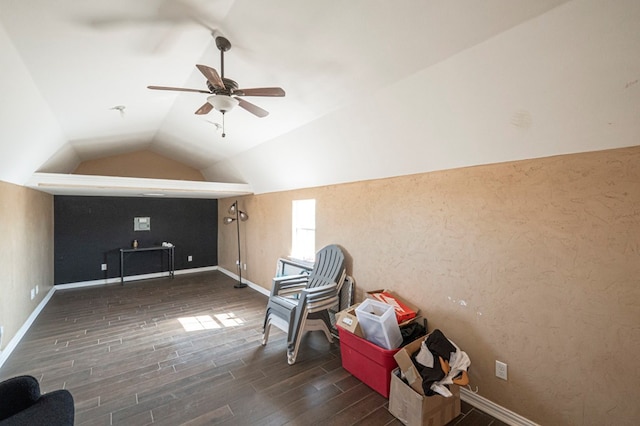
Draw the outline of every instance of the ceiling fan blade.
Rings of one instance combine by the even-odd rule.
[[[193,92],[200,93],[211,94],[211,92],[206,90],[193,89],[185,88],[170,87],[162,86],[147,86],[148,89],[157,90],[175,91],[188,92]]]
[[[235,90],[233,94],[239,96],[259,96],[280,97],[285,97],[285,92],[282,88],[278,87],[267,87],[265,88],[259,88],[239,89]]]
[[[197,64],[196,66],[198,69],[214,87],[221,89],[225,89],[226,88],[223,81],[216,70],[210,67],[203,65]]]
[[[195,113],[197,115],[205,115],[207,114],[213,109],[213,105],[208,102],[207,102],[201,106]]]
[[[269,113],[269,112],[243,99],[236,98],[239,102],[239,106],[243,108],[249,112],[261,118],[266,117]]]

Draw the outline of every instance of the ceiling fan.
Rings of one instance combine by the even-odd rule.
[[[220,111],[223,116],[223,127],[224,125],[224,114],[232,109],[237,105],[260,118],[265,117],[270,113],[256,105],[245,100],[241,97],[248,96],[285,97],[285,91],[279,87],[273,87],[240,89],[235,81],[224,77],[224,52],[228,51],[231,47],[229,40],[221,36],[215,38],[216,45],[220,52],[221,71],[220,74],[213,68],[205,65],[197,64],[196,67],[202,73],[206,79],[207,90],[161,86],[146,86],[150,89],[159,90],[204,93],[209,95],[205,104],[204,104],[194,113],[198,115],[204,115],[209,113],[213,109]],[[221,136],[225,137],[224,129]]]

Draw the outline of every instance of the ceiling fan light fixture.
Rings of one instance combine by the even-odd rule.
[[[235,98],[230,96],[224,95],[212,95],[207,98],[207,100],[215,109],[223,114],[233,109],[240,102]]]

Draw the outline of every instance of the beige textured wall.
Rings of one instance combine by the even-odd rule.
[[[0,233],[2,240],[0,247],[0,325],[4,325],[4,334],[1,349],[5,347],[52,287],[54,270],[53,263],[53,196],[20,186],[0,181]],[[30,290],[39,285],[39,292],[32,301],[30,298]]]
[[[201,172],[174,160],[170,159],[148,150],[143,150],[130,153],[101,158],[93,160],[84,161],[74,170],[73,174],[129,177],[165,179],[199,181],[205,180]]]
[[[238,200],[251,219],[241,225],[246,278],[269,289],[277,257],[289,254],[291,234],[291,200],[314,197],[317,201],[317,248],[333,242],[342,245],[350,255],[349,269],[360,291],[388,287],[419,305],[428,318],[431,328],[440,328],[472,357],[470,377],[482,396],[543,425],[571,425],[636,424],[640,419],[640,379],[635,357],[640,351],[640,147],[629,148],[452,170],[395,178],[246,197]],[[235,227],[219,225],[219,265],[233,271],[236,257]],[[508,363],[509,381],[494,378],[495,359]],[[220,200],[220,221],[232,201]]]

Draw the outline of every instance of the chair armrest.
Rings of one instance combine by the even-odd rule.
[[[337,290],[337,284],[335,283],[330,283],[332,284],[328,284],[321,286],[309,288],[305,288],[303,291],[308,294],[311,295],[317,294],[328,291],[333,291]]]
[[[274,296],[294,297],[298,297],[301,292],[305,287],[306,289],[306,283],[304,284],[299,284],[288,286],[284,287],[286,288],[281,288],[278,293],[273,295]]]
[[[56,425],[73,425],[75,413],[73,397],[68,390],[58,390],[41,395],[38,381],[33,376],[18,376],[0,383],[0,424],[9,426],[18,425],[43,426]]]
[[[0,383],[0,421],[13,415],[27,408],[38,401],[41,395],[38,381],[33,376],[17,376],[9,379]]]
[[[73,426],[75,414],[74,401],[71,393],[67,390],[57,390],[52,392],[44,394],[33,404],[25,409],[18,412],[3,422],[0,422],[2,425],[6,424],[10,426],[15,425],[46,426],[56,425],[57,426]]]
[[[327,285],[310,288],[306,288],[302,290],[303,298],[308,302],[314,302],[325,299],[329,297],[337,297],[337,284],[333,283]]]
[[[274,282],[276,282],[301,281],[305,280],[304,281],[308,280],[308,275],[304,274],[300,274],[298,275],[280,276],[272,278]]]
[[[337,284],[335,283],[326,285],[312,288],[304,289],[301,299],[303,299],[305,304],[305,309],[309,312],[316,312],[320,310],[327,309],[338,303]]]
[[[308,275],[294,275],[288,276],[274,277],[271,292],[272,296],[278,295],[282,295],[284,293],[288,294],[297,293],[303,288],[306,287],[308,280]]]

